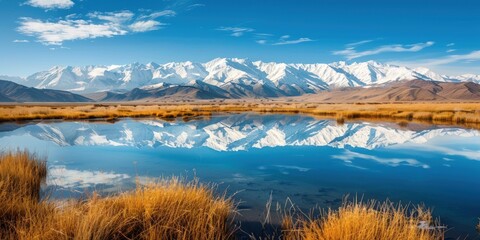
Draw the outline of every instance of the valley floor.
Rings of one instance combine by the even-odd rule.
[[[350,120],[367,120],[372,121],[376,120],[397,122],[402,125],[406,125],[411,121],[433,124],[455,125],[465,127],[480,129],[480,102],[435,102],[381,103],[331,103],[303,102],[291,100],[257,100],[219,100],[187,102],[189,101],[159,102],[152,103],[148,102],[94,103],[34,103],[8,104],[0,105],[0,121],[21,121],[50,119],[73,120],[101,120],[114,121],[119,118],[138,118],[153,117],[167,119],[182,118],[186,121],[192,118],[217,114],[240,113],[249,112],[271,114],[275,113],[282,114],[306,114],[321,118],[334,118],[340,123]]]

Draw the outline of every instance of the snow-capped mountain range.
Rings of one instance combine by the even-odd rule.
[[[89,93],[105,91],[129,91],[136,88],[148,89],[167,88],[174,86],[197,86],[219,89],[237,97],[250,96],[295,96],[338,87],[356,87],[369,86],[404,80],[418,79],[445,82],[451,82],[470,81],[480,83],[480,75],[467,74],[459,76],[447,76],[438,74],[426,68],[410,68],[380,63],[372,61],[348,64],[344,62],[309,64],[294,64],[254,61],[246,59],[230,58],[218,58],[205,63],[181,62],[174,62],[160,65],[155,63],[142,64],[136,63],[125,65],[95,66],[75,67],[69,66],[63,67],[57,66],[45,71],[39,72],[25,78],[4,78],[26,86],[44,89],[44,88],[69,91],[77,93]]]
[[[166,147],[173,148],[191,148],[204,147],[219,151],[240,151],[270,147],[295,146],[328,146],[338,148],[344,148],[349,147],[370,149],[408,143],[421,144],[440,136],[471,137],[480,137],[480,132],[471,129],[451,128],[432,128],[417,131],[402,129],[386,125],[366,123],[349,123],[339,126],[334,121],[326,120],[318,120],[310,117],[273,115],[266,116],[252,115],[233,115],[229,116],[217,116],[208,121],[172,122],[157,120],[125,120],[112,124],[100,124],[81,122],[36,123],[14,130],[0,132],[0,142],[8,142],[9,137],[29,135],[41,140],[55,143],[60,146],[110,146],[148,148]],[[477,157],[479,153],[475,153]]]

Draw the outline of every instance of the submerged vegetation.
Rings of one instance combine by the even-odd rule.
[[[209,116],[215,113],[230,113],[247,112],[293,114],[306,114],[318,117],[335,119],[342,124],[345,120],[360,119],[393,121],[398,122],[415,121],[438,124],[449,124],[465,126],[480,129],[480,104],[476,103],[382,103],[334,104],[265,101],[255,102],[231,102],[169,103],[116,104],[64,105],[6,105],[0,106],[0,121],[14,121],[44,119],[78,120],[87,119],[95,119],[114,120],[118,118],[129,117],[133,118],[144,117],[156,117],[166,119],[171,119],[180,117],[186,120],[200,116]]]

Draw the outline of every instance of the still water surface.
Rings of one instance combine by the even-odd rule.
[[[449,227],[448,236],[478,238],[474,228],[480,216],[480,131],[453,127],[410,124],[405,128],[391,123],[352,122],[339,125],[333,121],[295,115],[241,115],[219,116],[185,122],[180,120],[171,122],[156,119],[124,120],[114,123],[92,122],[35,122],[24,124],[5,123],[0,125],[0,145],[3,150],[23,148],[48,157],[49,173],[47,190],[54,190],[53,196],[57,198],[79,196],[94,189],[105,194],[132,189],[135,185],[135,178],[145,181],[163,176],[179,175],[189,177],[196,176],[203,182],[219,183],[218,192],[226,191],[230,194],[236,193],[235,200],[241,202],[239,220],[246,222],[262,221],[266,203],[271,195],[274,202],[284,203],[287,198],[303,209],[315,207],[338,207],[345,195],[361,196],[365,199],[391,200],[397,202],[418,204],[423,203],[434,210],[434,216],[441,216],[441,221]]]

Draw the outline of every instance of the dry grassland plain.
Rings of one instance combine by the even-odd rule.
[[[91,104],[32,104],[0,105],[0,121],[17,121],[50,119],[71,120],[89,120],[98,119],[110,121],[114,121],[120,118],[139,118],[152,117],[166,119],[182,118],[186,120],[200,116],[210,116],[214,114],[245,113],[276,114],[303,114],[321,118],[335,119],[340,123],[351,120],[389,121],[403,124],[411,121],[435,124],[455,125],[465,127],[480,129],[480,103],[467,102],[463,103],[447,103],[435,102],[413,103],[368,103],[346,104],[307,103],[270,101],[251,101],[237,102],[233,101],[211,102],[204,101],[195,103],[175,102],[151,103],[113,103]]]

